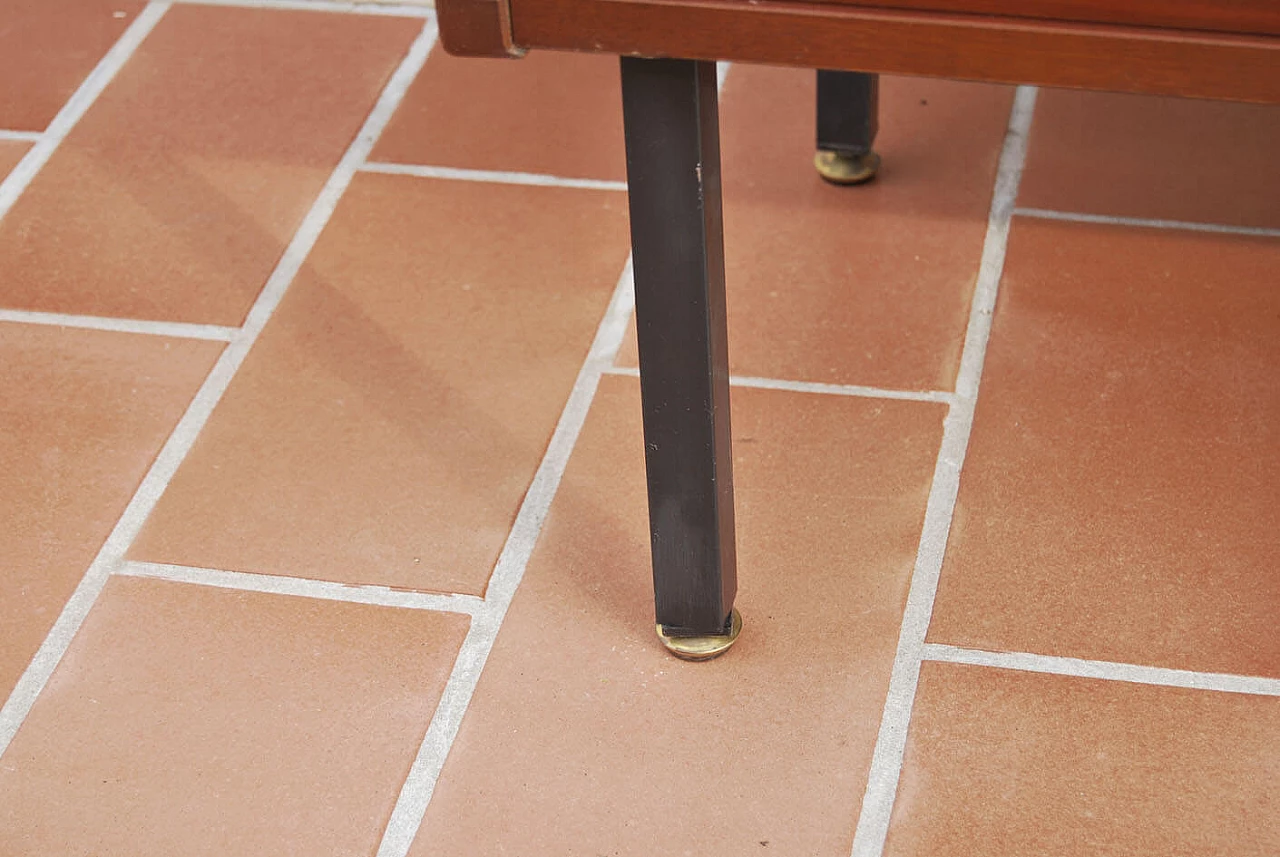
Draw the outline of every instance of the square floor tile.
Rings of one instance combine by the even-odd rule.
[[[1280,575],[1280,513],[1276,503],[1280,474],[1280,401],[1275,380],[1280,371],[1280,241],[1018,219],[1014,227],[930,636],[935,642],[1211,671],[1280,677]]]
[[[114,44],[146,5],[139,0],[5,0],[3,13],[4,23],[0,28],[0,130],[43,131],[96,65]]]
[[[746,624],[736,647],[715,662],[692,664],[672,659],[654,637],[638,382],[608,375],[603,381],[522,584],[484,672],[411,854],[625,855],[722,853],[847,856],[882,708],[941,430],[942,406],[744,389],[733,390],[739,601]]]
[[[0,223],[0,306],[79,314],[239,325],[334,166],[345,152],[422,23],[411,19],[176,4],[171,8]]]
[[[518,60],[455,58],[437,44],[374,150],[371,160],[471,169],[539,173],[565,177],[616,180],[625,179],[619,63],[615,56],[556,52],[534,52]]]
[[[923,664],[885,857],[979,854],[1002,857],[1048,854],[1057,857],[1139,857],[1158,855],[1264,857],[1280,851],[1280,699],[933,663]]]
[[[0,852],[7,854],[157,855],[373,854],[445,684],[468,623],[466,616],[223,590],[147,579],[113,578],[0,763]]]
[[[1200,100],[1044,89],[1038,99],[1018,205],[1105,215],[1280,228],[1280,174],[1275,155],[1280,134],[1280,111],[1269,105],[1252,105]]]
[[[140,537],[133,553],[143,559],[438,591],[482,593],[626,261],[625,196],[614,192],[363,175],[354,181],[320,241]]]
[[[82,330],[0,323],[0,498],[0,684],[0,700],[6,698],[124,510],[142,478],[222,350],[220,344]]]

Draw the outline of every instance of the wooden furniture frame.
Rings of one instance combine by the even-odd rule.
[[[716,75],[714,60],[733,60],[872,74],[828,78],[820,88],[819,132],[858,151],[874,138],[874,73],[892,73],[1280,104],[1280,0],[910,0],[799,2],[788,0],[437,0],[441,34],[446,50],[464,56],[519,56],[531,48],[617,53],[621,66],[656,614],[660,636],[675,653],[695,658],[716,655],[730,644],[740,625],[733,607],[736,584]],[[841,86],[851,99],[848,116],[837,115]]]

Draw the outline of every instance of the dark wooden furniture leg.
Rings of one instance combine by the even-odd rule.
[[[656,615],[660,638],[677,656],[703,660],[726,650],[742,625],[734,607],[736,576],[716,69],[713,62],[622,57],[621,69],[644,431]]]
[[[824,179],[837,184],[859,184],[873,179],[880,165],[880,158],[872,149],[878,129],[878,91],[879,75],[856,72],[818,70],[817,75],[817,106],[815,167]]]

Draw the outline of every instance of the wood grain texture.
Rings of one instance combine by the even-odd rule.
[[[1280,39],[1268,37],[920,12],[881,12],[846,5],[744,0],[512,0],[514,42],[524,48],[554,48],[646,56],[728,60],[859,71],[908,74],[970,80],[1199,97],[1263,103],[1280,103]]]
[[[513,43],[510,8],[507,0],[448,0],[437,4],[437,16],[442,44],[449,53],[461,56],[486,57],[520,57],[524,52]]]
[[[1017,18],[1033,18],[1088,23],[1109,23],[1151,27],[1175,28],[1234,33],[1280,35],[1280,3],[1274,0],[1139,0],[973,0],[818,0],[843,5],[989,15]]]

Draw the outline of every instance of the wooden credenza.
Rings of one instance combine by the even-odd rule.
[[[734,604],[736,573],[716,77],[715,60],[778,64],[849,72],[909,74],[991,82],[1056,86],[1269,103],[1280,103],[1280,0],[885,0],[880,4],[855,0],[437,0],[444,47],[459,55],[517,57],[531,49],[558,49],[610,53],[622,56],[621,67],[655,597],[659,635],[673,653],[694,659],[716,655],[731,644],[741,626]],[[874,96],[850,100],[861,110],[874,110]],[[819,78],[819,128],[824,102]]]
[[[819,3],[784,0],[438,0],[444,47],[454,54],[484,56],[518,55],[530,49],[561,49],[654,57],[728,60],[999,82],[1101,89],[1271,103],[1280,102],[1280,0],[883,0],[831,0]]]

